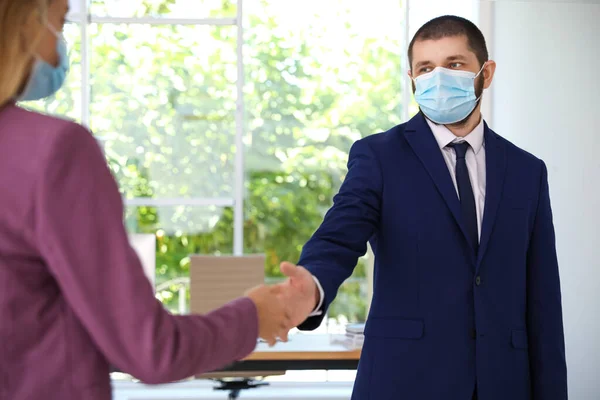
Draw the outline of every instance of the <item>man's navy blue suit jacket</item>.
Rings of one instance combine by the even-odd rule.
[[[470,400],[475,384],[481,400],[567,400],[567,383],[560,286],[546,167],[542,161],[512,144],[485,126],[484,141],[486,156],[486,197],[479,249],[477,256],[461,222],[460,202],[441,151],[423,115],[418,114],[408,122],[383,133],[370,136],[356,142],[350,151],[347,176],[322,224],[304,247],[299,264],[304,266],[320,281],[325,293],[324,310],[328,307],[344,280],[348,278],[370,240],[375,255],[374,294],[365,332],[365,341],[353,393],[353,400]],[[299,329],[312,330],[320,324],[322,317],[310,317]]]

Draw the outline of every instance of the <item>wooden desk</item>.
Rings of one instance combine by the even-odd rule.
[[[198,377],[204,379],[215,379],[221,384],[216,390],[228,391],[230,400],[238,399],[243,390],[253,389],[269,383],[257,382],[251,378],[286,374],[285,371],[292,370],[353,370],[357,369],[362,350],[347,349],[343,344],[331,343],[335,336],[329,335],[297,334],[290,337],[287,343],[277,343],[274,347],[270,347],[265,343],[259,343],[254,352],[243,360],[218,371]]]
[[[266,343],[260,343],[252,354],[243,360],[227,367],[222,371],[236,371],[240,372],[261,371],[313,370],[321,369],[328,370],[352,370],[357,368],[360,357],[361,350],[348,349],[344,345],[331,343],[333,337],[329,335],[298,334],[290,337],[288,343],[277,343],[272,349]]]

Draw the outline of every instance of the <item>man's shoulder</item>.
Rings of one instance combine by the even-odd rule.
[[[389,148],[390,145],[395,145],[399,144],[404,136],[404,134],[406,123],[404,123],[395,126],[389,130],[369,135],[356,142],[359,143],[363,143],[368,145],[375,151],[384,149]]]

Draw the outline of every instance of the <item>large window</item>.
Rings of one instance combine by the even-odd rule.
[[[402,0],[306,0],[299,2],[274,0],[108,0],[76,1],[65,35],[71,50],[72,67],[67,86],[53,98],[27,106],[70,117],[89,126],[102,142],[109,163],[121,187],[126,204],[126,225],[130,231],[157,235],[157,282],[162,288],[157,294],[168,308],[177,312],[180,278],[188,276],[189,254],[267,254],[266,273],[271,282],[280,278],[278,267],[281,260],[297,261],[302,248],[321,221],[345,175],[348,150],[356,139],[391,128],[409,116],[410,96],[407,88],[405,57],[408,12]],[[331,319],[364,320],[367,310],[366,261],[362,260],[330,309]]]

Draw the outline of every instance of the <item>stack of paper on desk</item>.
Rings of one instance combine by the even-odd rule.
[[[348,324],[346,327],[346,337],[350,342],[352,348],[361,348],[364,342],[364,333],[365,323],[356,323],[354,324]]]
[[[338,336],[333,339],[333,342],[341,344],[350,349],[358,349],[362,348],[364,341],[364,323],[358,323],[354,324],[348,324],[346,327],[346,334],[343,336]]]
[[[352,335],[364,335],[365,323],[354,323],[352,324],[348,324],[346,327],[346,333]]]

